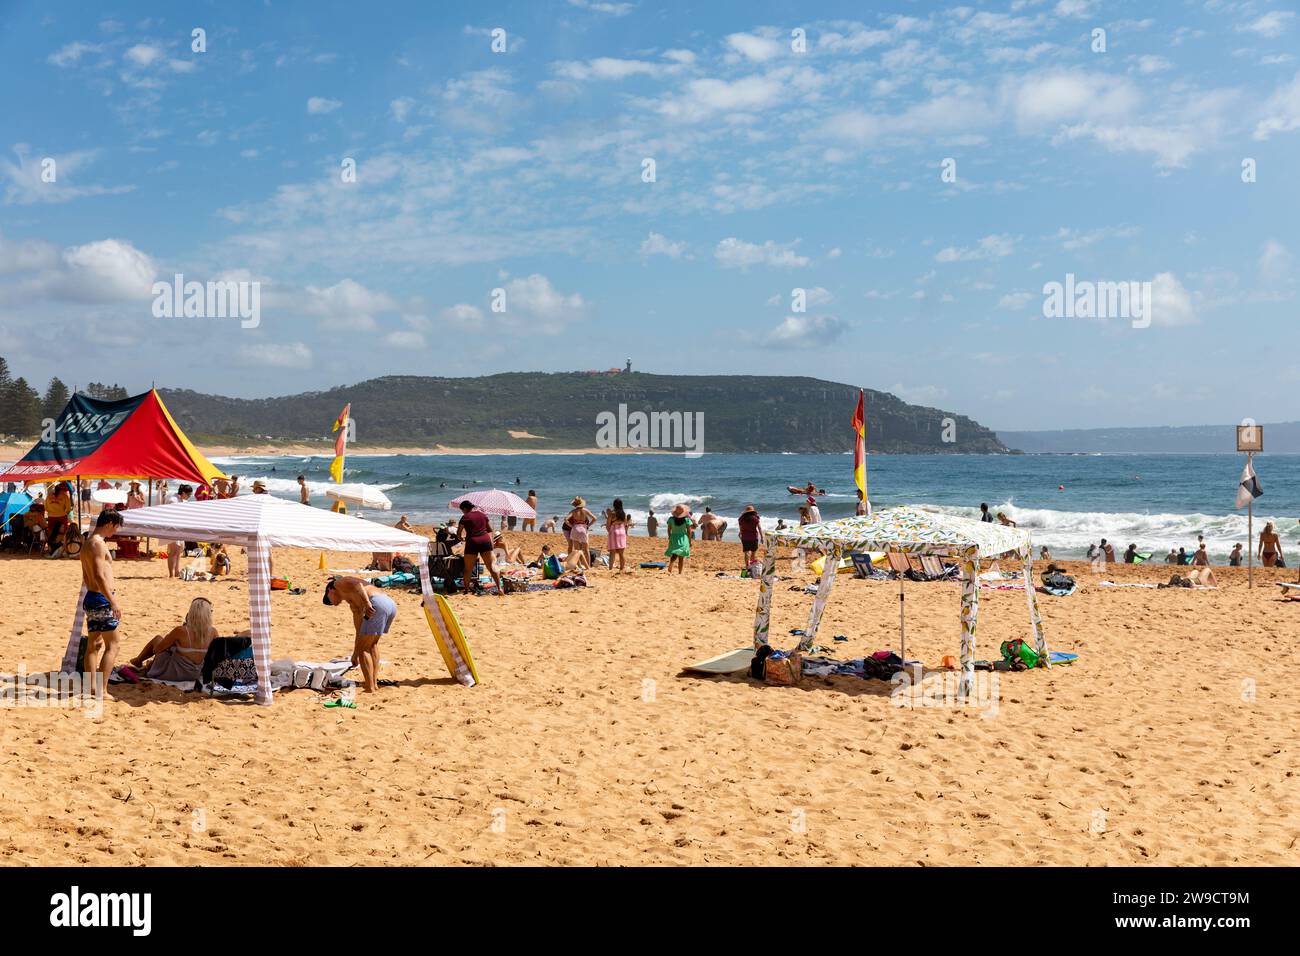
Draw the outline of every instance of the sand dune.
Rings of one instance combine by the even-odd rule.
[[[1082,655],[1074,666],[1001,676],[997,712],[895,706],[885,684],[849,678],[809,679],[796,689],[679,674],[683,664],[749,643],[756,586],[713,574],[738,562],[737,545],[702,545],[687,575],[595,573],[589,590],[454,600],[485,681],[469,690],[448,678],[412,595],[398,594],[399,617],[380,650],[398,687],[359,697],[357,711],[327,710],[310,690],[280,693],[273,708],[218,702],[156,686],[115,686],[97,722],[74,711],[9,709],[0,757],[0,851],[16,864],[903,864],[1293,864],[1298,836],[1295,734],[1300,708],[1293,686],[1300,641],[1300,603],[1282,603],[1272,580],[1294,580],[1295,571],[1257,572],[1257,589],[1246,590],[1243,571],[1225,571],[1219,591],[1102,589],[1085,566],[1073,566],[1083,586],[1069,599],[1041,598],[1050,644]],[[71,621],[79,568],[71,562],[0,558],[0,670],[56,668]],[[223,633],[247,626],[244,562],[235,548],[235,580],[216,584],[168,582],[163,561],[118,564],[126,654],[179,619],[192,595],[210,596]],[[310,593],[273,595],[274,654],[317,659],[351,652],[347,612],[322,606],[316,553],[276,552],[276,568]],[[843,658],[897,645],[897,585],[843,579],[828,607],[821,636]],[[958,588],[946,583],[907,583],[908,648],[931,666],[958,649]],[[1027,633],[1023,593],[984,591],[981,600],[979,656],[996,656],[999,641]],[[804,625],[811,598],[785,589],[777,591],[772,634]],[[1158,580],[1170,572],[1161,566],[1113,569],[1116,580]],[[664,541],[632,539],[636,561],[656,557]],[[334,567],[358,567],[360,555],[329,555]],[[517,535],[531,554],[542,536]]]

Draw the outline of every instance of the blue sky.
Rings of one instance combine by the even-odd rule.
[[[104,380],[260,396],[323,388],[385,374],[471,375],[499,371],[634,367],[662,373],[806,374],[878,388],[1004,429],[1300,419],[1296,260],[1300,253],[1300,17],[1293,2],[1014,0],[990,4],[645,2],[52,4],[0,1],[0,328],[9,364],[32,380]],[[151,284],[179,272],[199,282],[229,278],[261,283],[261,325],[246,330],[234,319],[155,319]],[[1070,273],[1082,280],[1152,282],[1152,322],[1043,317],[1043,286]],[[807,311],[791,311],[792,289],[806,289]],[[490,310],[496,288],[505,290],[506,313]],[[193,29],[205,30],[206,52],[192,50]],[[343,182],[343,160],[355,160],[356,182]],[[55,182],[42,182],[43,160],[54,159]],[[1241,181],[1245,159],[1254,160],[1256,182]],[[505,31],[505,52],[492,51],[496,28]]]

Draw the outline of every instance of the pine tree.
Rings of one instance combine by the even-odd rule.
[[[41,432],[41,395],[29,386],[25,379],[21,377],[12,381],[9,387],[8,403],[13,419],[11,427],[12,433],[22,437],[34,437]]]
[[[7,361],[0,355],[0,437],[14,433],[13,423],[14,419],[11,398],[12,381]]]
[[[43,417],[50,419],[56,419],[68,402],[70,397],[69,389],[59,378],[53,377],[50,382],[42,403],[42,409]]]

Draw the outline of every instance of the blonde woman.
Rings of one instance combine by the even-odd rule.
[[[1276,533],[1274,523],[1270,521],[1265,526],[1259,537],[1257,555],[1265,567],[1275,567],[1283,557],[1280,540],[1280,536]]]
[[[184,621],[165,635],[156,635],[130,663],[141,675],[157,680],[184,682],[200,680],[203,660],[209,644],[218,636],[212,621],[213,606],[207,598],[199,597],[193,600]]]

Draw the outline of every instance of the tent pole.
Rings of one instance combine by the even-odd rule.
[[[82,521],[82,488],[81,477],[76,475],[77,495],[76,501],[77,505],[77,515],[78,527],[77,529],[79,537],[83,532]]]
[[[905,599],[904,594],[904,579],[901,573],[899,575],[899,602],[900,624],[900,656],[905,662],[907,659],[905,649],[905,624],[904,603]]]
[[[153,489],[154,481],[151,477],[145,480],[147,480],[149,484],[148,503],[151,507],[153,503]],[[145,551],[147,555],[151,554],[151,538],[146,537],[146,546]]]
[[[1247,543],[1248,561],[1248,588],[1253,588],[1253,556],[1254,552],[1253,535],[1253,495],[1250,495],[1248,503],[1248,539]],[[1247,468],[1250,469],[1252,464],[1253,454],[1248,452],[1248,457]]]

